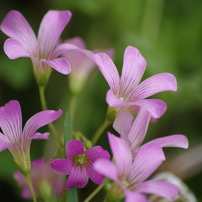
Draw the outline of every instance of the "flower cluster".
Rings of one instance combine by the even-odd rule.
[[[59,37],[72,16],[71,11],[58,11],[50,10],[44,17],[41,23],[37,38],[23,15],[17,11],[12,11],[7,14],[0,27],[3,32],[11,38],[5,40],[4,51],[11,60],[21,57],[27,57],[31,58],[34,73],[39,89],[43,111],[36,114],[29,119],[22,130],[22,116],[19,102],[14,100],[10,101],[4,106],[0,107],[0,126],[3,133],[0,133],[0,151],[8,148],[12,155],[18,169],[14,176],[19,186],[23,186],[22,197],[27,198],[33,198],[34,202],[39,198],[48,202],[54,194],[55,199],[70,196],[73,187],[83,188],[87,185],[89,177],[96,184],[100,185],[104,183],[104,177],[111,179],[110,188],[104,201],[110,202],[124,200],[128,202],[147,202],[146,194],[153,194],[173,201],[179,193],[179,189],[176,185],[166,181],[152,179],[148,179],[165,160],[163,147],[173,147],[188,148],[188,139],[183,135],[179,134],[158,138],[142,145],[145,138],[150,121],[160,118],[166,110],[166,103],[162,100],[146,98],[163,91],[177,91],[177,84],[175,76],[169,73],[160,73],[140,82],[146,68],[146,61],[137,48],[130,46],[126,47],[124,55],[122,72],[121,77],[111,58],[115,52],[111,49],[105,50],[87,50],[84,42],[81,38],[77,37],[62,41]],[[106,96],[106,101],[109,106],[106,115],[106,119],[104,123],[90,140],[80,133],[70,130],[70,120],[65,125],[64,135],[60,138],[52,122],[61,116],[62,111],[47,110],[44,90],[51,74],[52,68],[64,75],[69,74],[70,88],[73,98],[77,99],[85,84],[91,71],[97,65],[110,87]],[[40,133],[35,131],[47,124],[57,143],[56,153],[52,160],[41,158],[31,162],[30,153],[31,140],[36,139],[48,139],[49,133]],[[108,151],[99,146],[93,146],[109,124],[119,133],[120,137],[108,132],[108,139],[112,154],[111,161]],[[70,103],[70,115],[73,122],[75,103],[73,107]],[[68,175],[65,186],[63,175]],[[69,191],[67,195],[63,194],[65,189]]]

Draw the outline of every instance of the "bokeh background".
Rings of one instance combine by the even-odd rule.
[[[62,39],[78,36],[82,37],[86,43],[87,49],[99,48],[103,49],[114,48],[115,52],[114,59],[116,65],[121,71],[124,50],[129,45],[137,47],[147,60],[147,68],[143,79],[162,72],[170,72],[176,76],[178,83],[178,92],[161,92],[153,97],[164,100],[168,106],[166,113],[156,122],[149,125],[146,141],[158,137],[174,134],[184,134],[189,138],[190,146],[188,150],[170,148],[165,150],[168,159],[158,171],[172,171],[182,179],[196,195],[198,201],[202,201],[202,194],[201,190],[202,176],[202,79],[202,0],[196,0],[83,0],[0,0],[0,23],[10,10],[18,10],[24,15],[36,33],[42,18],[49,9],[60,10],[70,10],[73,15],[71,20],[62,34]],[[37,86],[33,76],[31,61],[27,58],[22,58],[10,61],[3,51],[3,44],[8,37],[1,32],[0,33],[0,107],[12,99],[16,99],[21,103],[24,122],[34,114],[41,110]],[[105,96],[108,85],[96,67],[90,76],[86,85],[79,98],[76,114],[74,129],[83,132],[89,139],[104,120],[107,107]],[[13,201],[17,202],[24,201],[20,196],[20,189],[16,187],[16,183],[12,177],[16,169],[9,151],[2,151],[0,155],[0,193],[1,201]],[[67,112],[70,98],[67,76],[61,75],[53,71],[46,90],[47,101],[50,109],[61,109]],[[46,145],[46,141],[38,140],[32,142],[31,155],[32,160],[39,158],[43,155],[48,156],[51,151],[51,147]],[[88,187],[80,191],[84,199],[95,186],[90,183]],[[56,122],[59,132],[63,134],[63,127],[64,115]],[[98,143],[108,147],[106,135],[103,135]],[[112,127],[107,129],[113,131]],[[45,126],[41,131],[46,130]]]

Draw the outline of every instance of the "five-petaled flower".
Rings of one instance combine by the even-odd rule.
[[[146,145],[140,149],[135,159],[133,161],[130,149],[124,140],[113,135],[109,133],[109,141],[113,156],[115,160],[115,164],[106,159],[102,159],[95,161],[94,166],[95,170],[101,174],[111,179],[115,182],[108,193],[108,197],[109,201],[119,200],[125,196],[125,202],[132,202],[137,201],[146,202],[147,200],[143,194],[155,194],[168,199],[169,200],[173,200],[177,195],[179,191],[178,187],[168,182],[164,181],[149,180],[145,181],[159,166],[165,159],[165,157],[161,147],[157,143],[153,142]]]
[[[160,92],[169,90],[172,91],[176,91],[177,87],[176,78],[172,74],[168,73],[163,73],[155,75],[147,79],[138,85],[141,79],[146,67],[146,62],[139,50],[133,47],[129,46],[125,49],[124,59],[122,73],[121,78],[113,62],[109,56],[103,53],[95,54],[93,57],[95,62],[98,66],[101,72],[110,86],[110,89],[107,93],[106,100],[110,107],[118,109],[123,108],[133,113],[137,111],[140,107],[144,107],[151,113],[152,117],[157,118],[163,115],[166,109],[166,103],[161,100],[155,99],[144,99]]]
[[[51,67],[60,73],[67,74],[71,72],[69,61],[65,58],[56,58],[61,54],[64,49],[60,50],[60,45],[58,45],[59,38],[63,30],[69,21],[72,15],[70,11],[57,11],[51,10],[47,12],[42,21],[38,33],[38,39],[27,21],[21,13],[17,11],[13,10],[8,13],[2,22],[0,29],[11,38],[6,40],[4,46],[4,50],[7,55],[10,59],[15,59],[21,57],[27,57],[31,58],[34,67],[34,71],[36,79],[39,85],[45,85],[47,82],[51,72]],[[70,49],[75,47],[71,46]]]
[[[56,111],[52,110],[48,110],[39,112],[31,117],[26,123],[22,131],[22,117],[20,105],[18,101],[13,100],[9,102],[4,106],[0,107],[0,126],[4,134],[0,133],[0,151],[4,150],[4,149],[8,148],[12,154],[15,162],[18,168],[23,174],[30,172],[30,148],[32,139],[48,139],[49,133],[42,133],[36,132],[39,128],[55,120],[62,114],[61,110]]]
[[[149,112],[145,109],[141,108],[137,116],[133,122],[133,117],[129,112],[122,110],[120,110],[113,124],[114,129],[120,134],[121,138],[125,140],[126,144],[127,143],[131,150],[133,158],[135,157],[138,151],[139,150],[144,139],[147,131],[148,125],[150,121],[151,116]],[[184,135],[176,134],[174,135],[167,136],[165,137],[157,138],[149,142],[149,143],[154,142],[158,143],[161,147],[175,147],[188,148],[188,140]]]
[[[103,176],[96,171],[94,170],[93,165],[94,162],[99,159],[104,159],[108,160],[110,157],[109,153],[100,146],[96,146],[87,150],[84,150],[84,146],[82,142],[78,140],[70,140],[66,145],[66,153],[67,159],[58,159],[54,160],[51,164],[51,168],[57,173],[63,175],[69,175],[68,179],[66,183],[66,188],[67,190],[74,186],[76,186],[80,188],[85,187],[88,181],[89,177],[94,183],[99,184],[103,183]]]
[[[34,189],[36,194],[38,198],[41,198],[45,200],[43,201],[47,201],[53,195],[52,190],[58,197],[62,197],[62,192],[64,188],[64,179],[63,177],[58,175],[50,168],[50,164],[52,160],[53,159],[44,160],[44,158],[40,158],[31,162],[31,177]],[[18,186],[23,187],[22,190],[21,194],[23,198],[27,198],[31,199],[32,197],[29,187],[25,178],[18,170],[14,174],[14,178],[17,182]]]

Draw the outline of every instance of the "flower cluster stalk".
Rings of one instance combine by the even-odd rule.
[[[88,202],[91,201],[92,198],[94,198],[94,196],[97,196],[95,195],[99,193],[100,190],[101,192],[101,190],[109,181],[110,180],[106,178],[103,183],[96,188],[84,201],[84,202]]]
[[[92,146],[95,145],[99,138],[107,127],[111,124],[111,120],[110,122],[107,118],[104,122],[98,129],[93,136],[91,142],[92,142]]]
[[[45,95],[45,87],[43,86],[39,86],[39,92],[41,104],[43,110],[47,110],[48,109],[47,106]],[[57,131],[53,123],[49,123],[48,126],[50,130],[52,135],[53,135],[55,140],[56,140],[58,147],[62,146],[60,139],[57,133]]]
[[[31,194],[32,194],[33,202],[37,202],[37,200],[35,192],[31,181],[30,174],[31,173],[26,173],[28,174],[24,174],[26,180],[30,190]]]

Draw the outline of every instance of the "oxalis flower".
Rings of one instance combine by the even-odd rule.
[[[22,131],[22,117],[20,105],[18,101],[12,100],[2,107],[0,107],[0,126],[3,132],[4,133],[0,133],[0,151],[4,150],[4,149],[8,148],[12,154],[15,162],[19,170],[24,174],[30,173],[30,147],[32,139],[48,139],[49,133],[42,133],[36,132],[39,128],[55,120],[61,115],[62,111],[60,110],[56,111],[52,110],[41,111],[30,118],[26,123]]]
[[[66,58],[57,58],[61,53],[58,43],[59,38],[63,30],[69,21],[72,15],[70,11],[53,11],[55,10],[48,11],[42,20],[38,33],[38,39],[29,24],[22,14],[20,12],[13,10],[8,13],[2,22],[0,29],[11,38],[6,40],[4,46],[4,50],[7,55],[10,59],[15,59],[21,57],[27,57],[31,58],[34,67],[34,71],[36,79],[39,85],[45,85],[47,82],[51,72],[51,67],[60,73],[67,74],[71,71],[69,63]],[[71,46],[70,49],[75,47]]]
[[[67,44],[72,44],[80,48],[80,50],[70,50],[63,53],[62,55],[67,58],[71,65],[71,74],[69,74],[70,89],[74,94],[78,94],[84,87],[89,75],[96,65],[92,58],[93,53],[97,53],[104,52],[110,56],[111,57],[112,57],[114,53],[114,49],[103,50],[95,49],[87,52],[85,42],[79,37],[76,37],[63,41]],[[80,51],[83,50],[82,52]],[[91,56],[90,54],[91,51]]]
[[[57,173],[63,175],[69,175],[68,179],[66,183],[66,188],[67,190],[74,186],[81,188],[85,186],[86,186],[87,182],[89,177],[94,183],[99,184],[103,183],[103,176],[96,171],[94,170],[93,165],[94,162],[99,159],[108,159],[110,158],[109,153],[100,146],[96,146],[92,148],[85,151],[84,146],[82,142],[78,140],[70,140],[66,145],[66,153],[67,159],[58,159],[54,160],[51,164],[51,168]]]
[[[133,158],[135,157],[137,153],[140,148],[143,141],[146,135],[147,130],[151,117],[150,113],[145,109],[141,108],[138,114],[134,120],[132,115],[128,112],[123,110],[120,110],[113,124],[113,128],[120,134],[121,138],[125,140],[125,141],[128,145],[129,146],[132,153]],[[183,135],[179,134],[175,134],[175,135],[166,136],[166,137],[157,138],[149,142],[154,142],[158,143],[161,147],[175,147],[188,148],[188,139]]]
[[[155,194],[165,198],[169,200],[173,200],[178,194],[179,190],[177,186],[168,182],[164,181],[149,180],[145,181],[159,166],[165,159],[164,153],[161,148],[157,143],[153,142],[140,149],[134,161],[129,147],[125,141],[109,133],[108,135],[110,146],[115,160],[115,164],[106,159],[102,159],[98,160],[94,163],[94,167],[96,171],[105,176],[111,179],[115,182],[112,186],[107,196],[106,201],[117,201],[125,197],[125,202],[132,202],[137,201],[146,202],[147,200],[144,194]]]
[[[147,79],[139,84],[145,70],[146,66],[146,62],[139,50],[133,47],[129,46],[125,49],[124,58],[122,73],[121,78],[113,62],[109,56],[103,53],[96,54],[93,56],[94,60],[110,87],[110,89],[107,93],[106,100],[109,106],[118,110],[122,108],[131,112],[132,113],[137,112],[140,107],[144,107],[151,113],[152,117],[157,118],[163,115],[166,109],[166,103],[161,100],[155,99],[144,99],[162,91],[177,91],[177,85],[175,77],[169,73],[163,73],[155,75]]]
[[[45,158],[41,158],[31,162],[31,178],[35,192],[38,198],[41,198],[45,200],[43,201],[48,201],[53,195],[53,190],[57,197],[61,197],[62,196],[62,192],[64,189],[64,179],[60,176],[55,173],[50,167],[50,163],[53,161],[51,159],[45,160],[43,159]],[[23,198],[32,199],[32,196],[28,185],[24,176],[18,171],[17,170],[14,174],[14,178],[17,182],[18,186],[23,187],[22,190],[21,195]]]

